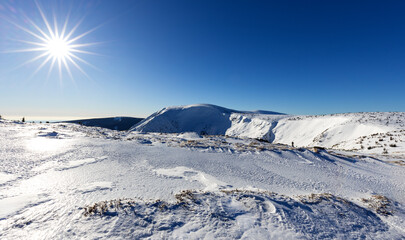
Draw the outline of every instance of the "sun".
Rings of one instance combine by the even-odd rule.
[[[80,55],[83,54],[87,54],[98,55],[98,54],[82,49],[90,46],[95,45],[100,43],[78,43],[80,39],[81,39],[98,28],[100,26],[75,36],[76,31],[83,20],[80,21],[69,30],[68,27],[69,13],[62,27],[57,23],[55,16],[52,25],[46,16],[37,1],[35,1],[38,10],[42,18],[44,27],[42,28],[35,22],[28,18],[25,20],[32,25],[29,27],[36,30],[30,30],[27,28],[10,21],[13,24],[17,27],[35,38],[35,41],[17,40],[18,41],[30,45],[29,48],[14,50],[8,52],[40,52],[37,56],[29,60],[17,67],[18,68],[30,63],[36,62],[42,60],[41,63],[32,75],[33,76],[47,65],[49,65],[48,78],[53,69],[58,69],[60,81],[62,78],[62,73],[66,72],[74,82],[74,80],[71,69],[73,67],[80,71],[84,75],[89,78],[89,77],[79,64],[80,63],[88,65],[94,68],[94,66],[83,59]]]
[[[70,44],[65,40],[61,38],[54,38],[47,41],[46,45],[49,55],[53,56],[55,58],[65,58],[71,54],[70,50],[71,48]]]

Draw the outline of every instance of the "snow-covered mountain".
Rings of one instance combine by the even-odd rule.
[[[354,113],[323,115],[302,116],[286,115],[274,112],[257,111],[253,112],[232,110],[213,105],[200,104],[194,105],[165,108],[153,114],[130,129],[131,131],[144,132],[155,132],[172,133],[195,132],[199,134],[218,135],[225,135],[235,137],[245,137],[265,140],[274,143],[279,143],[303,147],[319,146],[329,148],[361,151],[369,153],[384,153],[388,152],[399,153],[405,153],[405,112],[388,112]]]
[[[232,119],[234,114],[249,115],[283,115],[282,113],[263,111],[255,111],[251,112],[247,111],[239,111],[208,104],[197,104],[193,105],[172,107],[165,108],[153,114],[133,127],[131,131],[148,132],[179,133],[186,132],[195,132],[199,134],[216,135],[225,135],[228,129],[232,127],[233,123]]]

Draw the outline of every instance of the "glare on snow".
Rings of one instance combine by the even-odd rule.
[[[69,18],[69,14],[67,17],[61,30],[58,29],[58,24],[55,17],[54,19],[53,28],[38,3],[36,2],[37,7],[42,19],[46,26],[46,29],[42,29],[30,19],[27,19],[37,31],[37,32],[32,31],[17,24],[13,23],[14,25],[36,38],[36,42],[21,40],[17,40],[36,47],[17,50],[11,52],[40,52],[37,56],[22,64],[20,67],[29,63],[37,61],[41,59],[42,62],[33,74],[34,75],[39,71],[47,64],[49,64],[48,77],[52,70],[57,67],[60,79],[62,78],[62,68],[66,71],[73,80],[72,73],[69,65],[73,65],[77,69],[83,74],[88,77],[88,76],[78,63],[79,62],[95,67],[77,55],[79,54],[96,54],[92,52],[82,50],[83,47],[94,45],[98,43],[89,43],[79,44],[75,42],[87,35],[96,29],[96,27],[86,32],[74,37],[72,37],[82,21],[80,21],[72,28],[68,31],[67,27]]]

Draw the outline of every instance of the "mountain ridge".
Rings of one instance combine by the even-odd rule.
[[[307,147],[318,146],[343,150],[365,151],[371,153],[384,153],[388,151],[405,152],[405,112],[377,112],[345,113],[321,115],[289,115],[264,111],[270,114],[259,113],[252,111],[240,111],[209,104],[197,104],[192,105],[168,107],[156,112],[135,125],[128,131],[145,132],[175,133],[194,132],[201,135],[224,135],[234,137],[259,139],[271,142],[292,145],[299,147]]]

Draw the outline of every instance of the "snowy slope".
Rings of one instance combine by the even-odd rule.
[[[220,136],[200,136],[188,133],[179,134],[145,133],[132,132],[127,134],[106,129],[81,126],[74,124],[22,124],[0,121],[0,239],[194,239],[199,238],[218,239],[403,239],[405,235],[405,182],[402,164],[404,160],[392,159],[388,155],[385,160],[372,157],[354,157],[322,151],[317,153],[304,149],[296,149],[261,141]]]
[[[287,117],[287,115],[260,114],[238,113],[233,113],[230,117],[231,123],[231,127],[227,129],[225,134],[228,136],[252,138],[266,140],[272,142],[274,141],[275,136],[273,132],[274,127],[277,125],[278,121],[282,119]]]
[[[306,116],[297,116],[278,114],[271,112],[247,112],[232,110],[212,105],[191,105],[179,107],[169,107],[155,113],[130,129],[139,132],[159,132],[172,133],[195,132],[199,134],[224,135],[235,137],[262,139],[270,142],[291,145],[298,147],[306,147],[317,146],[342,150],[360,151],[366,153],[376,153],[380,154],[388,152],[399,154],[405,154],[405,113],[398,112],[380,113],[355,113]],[[376,134],[388,139],[374,141]]]
[[[221,135],[225,134],[226,129],[230,127],[229,115],[231,114],[232,110],[227,109],[210,105],[192,105],[190,106],[165,108],[147,118],[135,126],[130,130],[142,132],[159,132],[170,133],[191,132],[204,133],[214,135]]]
[[[328,148],[374,153],[383,153],[384,149],[388,151],[395,151],[401,154],[405,154],[405,113],[398,112],[376,113],[354,113],[312,116],[295,116],[282,119],[279,121],[273,131],[275,136],[274,142],[286,144],[291,144],[293,141],[296,146],[320,146]],[[372,142],[367,140],[375,138],[375,136],[386,137],[386,140],[379,140]],[[394,145],[395,143],[395,147],[389,147]]]

